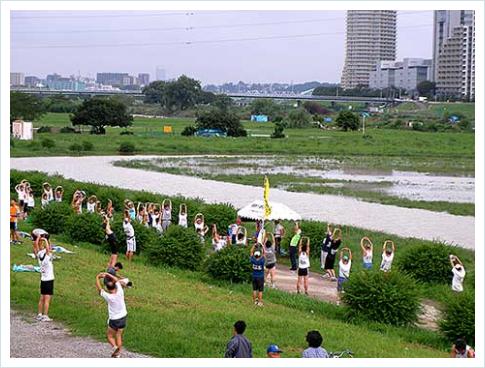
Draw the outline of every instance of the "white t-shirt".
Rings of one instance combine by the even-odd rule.
[[[125,235],[129,238],[134,237],[135,234],[134,229],[131,223],[129,222],[125,222],[124,220],[123,224],[123,228]]]
[[[187,214],[181,214],[180,212],[179,216],[179,220],[178,225],[183,227],[187,227]]]
[[[41,281],[49,281],[54,280],[54,269],[52,261],[53,257],[52,258],[52,253],[48,254],[46,254],[46,250],[44,249],[40,251],[39,251],[37,255],[41,273]]]
[[[457,270],[457,265],[455,265],[452,270],[453,273],[452,288],[453,291],[462,292],[463,290],[463,284],[464,278],[466,274],[465,270],[463,266],[460,266],[461,270]]]
[[[28,195],[27,199],[27,203],[28,207],[35,207],[35,200],[33,195]]]
[[[54,197],[53,190],[51,189],[47,190],[44,190],[45,193],[47,193],[47,199],[49,202],[54,200]]]
[[[274,230],[274,236],[276,237],[280,237],[282,236],[282,232],[284,228],[279,222],[275,227]]]
[[[100,296],[105,299],[108,304],[109,320],[116,320],[125,317],[127,313],[126,307],[124,299],[124,292],[121,285],[118,281],[116,284],[116,292],[112,294],[107,292],[103,288],[100,292]]]
[[[351,260],[349,259],[346,265],[341,259],[339,262],[339,277],[346,278],[348,279],[349,277],[351,266]]]
[[[18,201],[25,201],[26,197],[26,193],[24,189],[20,190],[16,190],[16,191],[18,195]]]
[[[384,251],[382,254],[382,261],[380,266],[380,270],[387,272],[390,271],[392,264],[394,256],[394,252],[390,255],[388,256]]]
[[[196,232],[201,233],[203,232],[204,228],[204,222],[199,223],[195,222],[194,225]]]
[[[371,249],[365,250],[364,253],[363,258],[363,262],[366,263],[372,263],[373,256],[372,251]]]
[[[88,202],[87,205],[87,212],[90,213],[94,213],[95,211],[96,203],[94,202],[92,203]]]
[[[302,269],[309,268],[310,266],[310,261],[308,256],[306,252],[301,252],[298,260],[299,262],[299,268]]]
[[[223,237],[221,237],[219,241],[215,241],[214,239],[213,243],[215,251],[219,251],[223,249],[227,244],[227,242],[225,238]]]

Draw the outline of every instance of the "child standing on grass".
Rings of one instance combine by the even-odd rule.
[[[368,270],[372,269],[373,249],[373,244],[369,238],[364,236],[361,240],[360,245],[362,253],[363,261],[363,268],[367,270]]]
[[[298,258],[298,268],[297,289],[297,293],[300,294],[300,287],[301,281],[303,281],[304,289],[306,295],[308,295],[308,280],[310,264],[310,239],[307,237],[303,237],[300,242],[298,252],[299,257]]]
[[[114,349],[111,357],[118,358],[121,356],[122,342],[122,338],[123,332],[126,326],[127,312],[124,297],[124,293],[123,289],[126,285],[116,277],[108,273],[103,272],[97,275],[96,280],[96,288],[101,297],[108,303],[108,311],[109,315],[107,333],[107,339],[108,341]],[[102,287],[101,280],[105,278],[110,279],[106,283],[106,292]]]
[[[15,200],[11,200],[10,209],[10,242],[13,244],[18,244],[22,242],[19,239],[17,228],[18,220],[20,213],[20,211],[16,201]]]
[[[453,279],[452,282],[452,290],[458,292],[462,292],[463,290],[463,286],[464,278],[466,274],[463,264],[457,256],[451,255],[448,257],[450,258],[450,262],[452,266]]]
[[[352,254],[351,250],[346,247],[341,250],[340,254],[339,269],[339,274],[337,286],[337,291],[340,292],[344,293],[343,287],[344,283],[348,281],[350,273],[351,268]],[[347,253],[349,254],[345,254],[345,251],[349,252]]]
[[[40,290],[40,297],[38,305],[38,314],[36,319],[43,322],[47,322],[51,321],[48,315],[50,303],[52,297],[54,293],[54,274],[53,257],[50,245],[49,240],[43,237],[44,238],[39,238],[44,245],[39,244],[41,249],[37,254],[37,258],[39,263],[41,275]]]
[[[391,269],[392,263],[394,258],[395,250],[395,246],[394,242],[390,240],[386,240],[383,245],[382,262],[381,260],[380,270],[385,272],[389,272]]]
[[[125,211],[125,215],[123,223],[123,230],[126,236],[126,257],[130,264],[133,257],[133,255],[136,251],[136,243],[135,232],[132,224],[131,223],[131,216],[130,216],[128,211]]]
[[[263,306],[264,277],[264,270],[265,260],[260,250],[255,250],[255,245],[253,245],[250,252],[250,260],[252,267],[252,279],[253,293],[252,295],[253,303],[258,306]]]
[[[264,252],[266,273],[265,278],[266,282],[268,282],[268,277],[270,277],[271,287],[273,288],[275,287],[275,283],[276,259],[276,255],[275,240],[273,236],[273,241],[267,238],[265,240],[265,247]]]

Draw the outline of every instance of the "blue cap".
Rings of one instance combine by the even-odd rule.
[[[282,352],[277,345],[273,344],[269,345],[267,349],[267,353],[282,353]]]

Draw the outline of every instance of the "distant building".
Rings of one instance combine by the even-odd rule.
[[[344,67],[342,73],[341,86],[345,89],[351,89],[360,86],[369,87],[369,77],[370,73],[379,61],[392,61],[396,59],[396,18],[397,12],[389,10],[351,10],[347,12],[346,27],[346,50]]]
[[[36,87],[41,81],[38,77],[34,76],[26,76],[25,79],[25,85],[28,87]]]
[[[46,87],[51,90],[56,90],[63,91],[61,90],[74,91],[86,91],[86,83],[70,78],[61,77],[59,76],[54,79],[50,78],[50,80],[46,79],[45,84]]]
[[[475,18],[474,11],[435,11],[435,38],[434,43],[435,47],[433,56],[437,61],[435,72],[436,91],[437,95],[446,98],[474,99],[475,95]]]
[[[96,82],[105,85],[117,85],[115,86],[129,85],[130,82],[128,73],[97,73]]]
[[[410,58],[406,58],[401,61],[380,61],[371,72],[369,78],[369,87],[373,89],[383,89],[392,87],[404,89],[409,92],[414,91],[419,83],[426,80],[431,80],[432,76],[432,59]]]
[[[140,85],[145,86],[149,84],[150,82],[150,74],[146,73],[139,73],[138,76],[138,81]]]
[[[11,72],[10,75],[10,85],[13,86],[21,86],[25,84],[25,78],[24,73]]]
[[[165,81],[166,79],[166,73],[165,69],[161,68],[162,67],[157,67],[156,70],[156,80],[159,81]]]

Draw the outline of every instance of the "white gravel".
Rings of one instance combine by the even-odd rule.
[[[39,322],[34,319],[35,315],[23,315],[15,311],[11,310],[10,327],[10,354],[11,358],[110,358],[113,350],[109,344],[100,342],[88,337],[73,337],[68,330],[58,322]],[[138,354],[123,350],[122,353],[122,358],[149,358],[149,356]]]
[[[421,239],[442,241],[471,249],[475,249],[475,222],[472,216],[458,216],[418,209],[414,209],[364,202],[351,198],[339,196],[289,192],[272,188],[269,200],[284,203],[302,215],[303,219],[311,219],[358,227],[393,234],[404,237],[413,237]],[[198,197],[210,203],[231,203],[237,208],[241,208],[255,199],[261,199],[263,194],[262,187],[258,187],[200,179],[195,177],[176,175],[118,167],[114,167],[111,162],[119,160],[154,158],[156,156],[92,156],[94,157],[11,158],[11,168],[19,170],[36,170],[52,174],[60,174],[67,178],[136,190],[142,190],[169,195],[180,195],[193,198]]]

